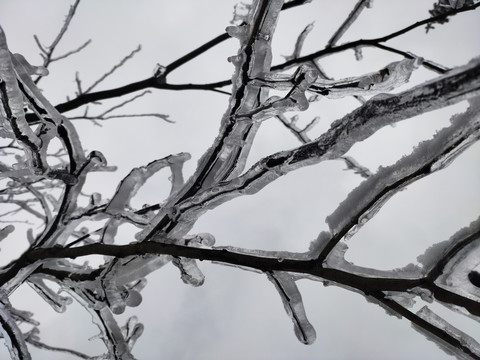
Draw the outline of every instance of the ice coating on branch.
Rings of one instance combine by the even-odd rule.
[[[144,325],[138,322],[138,318],[135,316],[131,316],[127,321],[125,325],[121,328],[122,334],[126,341],[128,347],[131,351],[135,343],[142,334],[144,330]]]
[[[165,167],[169,166],[172,174],[169,179],[172,182],[171,195],[180,189],[184,182],[182,169],[184,162],[191,158],[190,154],[186,153],[180,153],[175,155],[171,155],[154,161],[145,166],[135,168],[121,181],[107,207],[106,212],[112,214],[123,214],[125,210],[130,208],[130,201],[149,178]],[[114,239],[119,225],[126,220],[116,217],[109,220],[104,229],[103,241],[106,243],[114,243]],[[126,217],[133,218],[137,217],[132,211]],[[145,221],[144,217],[140,216],[137,221],[141,223]]]
[[[229,33],[240,38],[240,48],[235,57],[230,58],[236,68],[232,80],[232,95],[229,101],[229,105],[223,117],[219,133],[212,145],[199,160],[197,169],[184,188],[184,193],[197,192],[210,188],[219,182],[237,176],[243,171],[254,136],[258,128],[258,124],[253,124],[249,121],[241,121],[241,115],[250,113],[266,100],[267,94],[266,90],[250,84],[250,79],[255,78],[258,74],[269,71],[272,57],[271,52],[271,39],[275,30],[277,20],[283,4],[282,0],[272,0],[267,3],[255,2],[249,10],[246,24],[238,28],[232,27],[228,29]],[[186,235],[189,226],[186,225],[184,230],[175,232],[175,237],[182,237]],[[162,221],[159,216],[158,221]]]
[[[309,246],[309,252],[312,258],[317,258],[331,239],[332,236],[330,232],[326,231],[322,231],[315,240],[312,241]]]
[[[415,294],[403,292],[387,291],[385,291],[386,296],[385,297],[398,303],[404,307],[409,308],[413,307],[415,303],[414,297],[415,299],[416,295]]]
[[[199,234],[194,234],[184,237],[185,245],[195,247],[206,247],[211,248],[215,243],[215,238],[212,234],[208,233],[197,233]]]
[[[311,31],[313,30],[314,24],[315,23],[310,23],[310,24],[306,26],[302,32],[299,35],[296,42],[292,55],[288,56],[284,56],[285,60],[288,61],[295,59],[301,56],[301,52],[306,38]]]
[[[350,262],[345,259],[345,254],[348,249],[348,245],[344,242],[340,242],[331,250],[326,259],[326,263],[329,267],[343,270],[356,275],[374,278],[395,278],[414,279],[418,279],[423,276],[422,269],[417,265],[410,263],[403,267],[390,270],[381,270],[359,266]]]
[[[101,278],[101,284],[104,291],[106,300],[109,307],[114,314],[122,314],[125,310],[126,306],[122,292],[123,289],[117,285],[116,280],[116,266],[117,260],[113,259]]]
[[[11,54],[8,48],[5,34],[0,26],[0,103],[1,107],[0,116],[0,122],[3,128],[2,132],[9,137],[17,138],[25,149],[30,159],[36,170],[42,172],[45,168],[45,158],[38,154],[42,149],[42,140],[32,131],[27,122],[25,116],[23,95],[18,85],[14,64],[15,59]]]
[[[456,252],[454,256],[450,258],[443,268],[443,273],[434,281],[441,286],[463,296],[471,299],[480,303],[480,288],[474,285],[469,277],[473,269],[480,265],[480,235],[477,227],[477,233],[474,235],[475,239],[469,242]]]
[[[57,312],[61,313],[65,312],[67,305],[71,304],[73,300],[69,297],[62,296],[55,292],[50,288],[45,283],[40,277],[33,275],[29,277],[28,283],[33,290],[38,294]]]
[[[415,295],[420,296],[420,298],[424,301],[428,303],[433,303],[434,299],[434,298],[433,294],[431,290],[420,287],[416,287],[414,288],[409,290],[408,292]]]
[[[229,26],[226,28],[226,32],[232,37],[239,39],[240,41],[244,41],[248,35],[249,27],[249,26],[245,24],[243,25],[233,26]]]
[[[68,150],[71,161],[70,166],[74,169],[85,161],[85,155],[78,135],[75,129],[69,120],[60,113],[43,95],[31,78],[32,72],[36,68],[31,65],[21,56],[12,56],[12,60],[18,80],[22,83],[24,91],[35,101],[34,110],[38,107],[42,108],[46,114],[44,115],[35,110],[41,120],[44,116],[49,118],[48,122],[44,121],[37,131],[42,143],[38,154],[44,163],[46,170],[46,162],[45,158],[48,145],[51,139],[56,136],[63,142],[66,149]]]
[[[456,356],[459,359],[463,359],[468,360],[473,358],[465,353],[465,348],[472,354],[480,358],[480,344],[474,339],[465,333],[457,329],[428,308],[428,306],[423,306],[416,314],[421,318],[437,328],[442,330],[459,342],[460,346],[458,347],[452,345],[434,336],[433,336],[422,328],[416,325],[412,321],[412,327],[419,332],[426,336],[428,340],[434,341],[438,346],[448,354]]]
[[[248,15],[252,7],[252,5],[244,2],[240,2],[234,6],[233,19],[231,20],[231,24],[238,25],[247,22],[248,18]]]
[[[426,272],[429,272],[440,260],[445,258],[446,256],[457,248],[461,247],[463,243],[467,244],[468,239],[472,239],[479,232],[480,226],[480,216],[467,227],[461,229],[447,240],[434,244],[425,250],[424,254],[417,256],[417,261],[422,265]]]
[[[275,272],[267,273],[268,279],[273,283],[281,298],[285,309],[288,315],[291,319],[294,325],[294,330],[295,334],[300,341],[305,344],[312,344],[316,338],[316,334],[315,330],[306,317],[301,295],[291,275],[286,272]]]
[[[171,155],[165,158],[154,161],[145,166],[134,168],[120,183],[115,193],[107,207],[107,211],[113,213],[122,211],[125,207],[129,205],[129,201],[135,196],[138,191],[145,183],[149,178],[165,167],[171,167],[173,176],[172,181],[172,187],[178,188],[183,184],[183,180],[181,174],[183,163],[191,157],[188,153],[181,153],[176,155]]]
[[[119,327],[109,308],[100,304],[96,303],[96,300],[91,298],[91,294],[87,293],[80,287],[73,285],[67,290],[91,315],[93,323],[99,328],[100,332],[99,336],[103,341],[108,350],[108,359],[131,360],[135,360],[130,351],[134,341],[128,344],[124,334],[128,333]]]
[[[251,82],[259,87],[260,85],[279,90],[287,90],[291,88],[293,84],[298,83],[299,75],[302,75],[306,81],[304,91],[308,91],[325,96],[329,98],[336,99],[348,96],[372,96],[381,93],[388,92],[408,82],[412,72],[420,66],[423,61],[421,58],[405,59],[389,64],[381,70],[356,77],[351,77],[338,80],[325,79],[321,77],[317,77],[317,72],[311,65],[302,65],[294,76],[285,74],[269,73],[261,75]]]
[[[377,305],[383,309],[387,315],[395,317],[399,319],[402,319],[402,315],[401,315],[397,312],[384,303],[377,298],[371,295],[367,295],[363,293],[362,294],[365,298],[367,302]]]
[[[172,263],[177,267],[178,267],[181,273],[181,278],[184,283],[191,285],[195,287],[203,285],[205,279],[204,275],[198,267],[195,260],[181,257],[179,258],[173,258]]]
[[[162,267],[171,261],[171,256],[167,255],[145,255],[132,258],[120,259],[118,263],[122,265],[117,269],[117,285],[121,285],[137,281],[152,272]]]
[[[11,233],[15,230],[15,227],[12,225],[8,225],[0,229],[0,241],[2,241],[4,239]]]
[[[115,359],[126,360],[136,360],[130,351],[131,349],[124,336],[122,329],[118,325],[115,319],[107,307],[100,310],[95,311],[94,321],[102,330],[102,337],[105,343],[109,349],[110,355],[113,355]]]
[[[31,358],[22,333],[15,321],[11,316],[12,308],[7,296],[1,289],[0,291],[0,334],[3,335],[3,340],[9,352],[12,359],[31,360]]]
[[[480,137],[480,101],[477,99],[470,102],[471,106],[463,113],[452,118],[452,124],[438,132],[432,139],[420,143],[410,155],[402,157],[398,162],[391,166],[379,169],[376,174],[372,175],[353,190],[331,215],[325,219],[333,234],[340,232],[346,228],[356,231],[373,217],[377,213],[390,197],[410,183],[446,166],[457,156]]]
[[[284,85],[283,82],[279,83],[275,83],[276,74],[268,74],[262,75],[257,79],[252,81],[252,85],[256,86],[260,86],[264,84],[283,84],[280,86],[269,86],[278,89],[289,89],[288,94],[282,98],[275,96],[268,99],[257,108],[248,113],[238,115],[255,121],[262,121],[288,111],[303,111],[309,108],[309,102],[304,92],[313,84],[317,77],[317,72],[311,67],[307,65],[301,65],[295,74],[286,81],[289,85]]]
[[[341,98],[347,96],[371,96],[382,93],[386,93],[408,82],[412,72],[422,64],[423,58],[415,58],[413,59],[404,59],[398,62],[394,62],[389,64],[384,68],[376,72],[371,73],[356,77],[351,77],[338,80],[331,80],[320,78],[311,86],[310,91],[320,94],[333,99]]]
[[[12,54],[18,62],[18,63],[22,64],[23,68],[24,68],[26,73],[30,76],[35,75],[43,76],[47,76],[49,73],[48,69],[43,66],[36,66],[32,65],[27,61],[23,55],[17,53],[13,54]]]
[[[358,174],[364,178],[367,178],[374,174],[366,167],[363,166],[356,161],[353,157],[349,156],[342,156],[343,161],[344,160],[347,165],[347,169],[343,169],[346,170],[353,170],[354,174]]]
[[[299,260],[311,260],[311,255],[309,252],[301,253],[285,251],[272,251],[257,249],[251,249],[243,248],[232,246],[217,246],[212,249],[219,250],[224,250],[233,253],[255,256],[264,258],[277,259],[281,262],[286,259]]]

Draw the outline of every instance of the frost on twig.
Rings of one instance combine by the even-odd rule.
[[[433,4],[433,9],[429,10],[430,15],[434,17],[443,15],[454,9],[461,9],[472,5],[476,2],[473,0],[439,0]],[[435,21],[435,23],[442,24],[449,22],[449,17],[444,17],[446,18],[441,18]],[[427,33],[434,28],[433,23],[429,23],[426,27],[426,31]]]
[[[351,192],[348,196],[326,220],[332,232],[338,241],[340,237],[350,237],[362,226],[373,217],[388,200],[397,192],[409,184],[447,166],[452,160],[480,138],[480,99],[471,100],[471,105],[467,111],[452,118],[452,124],[439,132],[430,140],[420,143],[411,154],[402,158],[394,165],[384,168],[380,168],[375,175],[371,176]]]
[[[480,265],[480,220],[478,219],[470,224],[470,226],[460,230],[450,238],[448,242],[441,243],[436,246],[430,248],[419,258],[426,268],[425,270],[435,279],[435,283],[442,288],[454,293],[470,299],[480,304],[480,289],[472,279],[472,274],[475,274],[474,269]],[[435,258],[438,262],[432,267]]]

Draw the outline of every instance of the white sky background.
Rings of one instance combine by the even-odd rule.
[[[297,340],[280,298],[266,276],[209,263],[199,263],[207,278],[201,288],[188,287],[180,279],[178,269],[170,265],[151,275],[140,308],[128,308],[122,319],[136,313],[146,329],[132,351],[138,359],[445,359],[452,358],[411,328],[409,321],[387,316],[380,307],[366,302],[363,297],[345,290],[306,280],[297,283],[302,293],[307,314],[317,333],[316,343],[306,347]],[[79,54],[50,66],[50,76],[40,82],[48,99],[54,104],[65,102],[65,95],[74,96],[76,70],[86,88],[140,43],[143,50],[96,90],[108,89],[150,77],[157,62],[166,65],[223,32],[231,19],[234,1],[146,1],[82,0],[69,30],[58,49],[58,54],[72,50],[91,37],[93,43]],[[447,169],[418,182],[398,194],[348,242],[347,258],[359,265],[387,269],[406,266],[432,244],[447,239],[460,228],[469,224],[480,212],[480,147],[477,143]],[[201,217],[192,232],[211,232],[216,238],[217,244],[274,250],[305,251],[321,230],[327,230],[324,220],[362,179],[345,168],[342,162],[334,161],[299,170],[279,179],[256,195],[236,199]],[[100,173],[90,176],[87,189],[111,197],[119,180],[133,168],[173,153],[190,152],[193,158],[185,166],[186,176],[192,174],[197,160],[216,136],[222,114],[226,110],[228,97],[219,93],[194,91],[171,92],[153,89],[151,93],[117,113],[168,113],[174,125],[155,118],[113,119],[96,126],[88,121],[76,121],[84,149],[102,151],[110,165],[118,166],[117,173]],[[56,0],[1,0],[0,5],[0,23],[6,34],[11,51],[21,53],[33,64],[41,63],[33,37],[35,33],[47,46],[57,34],[71,2]],[[480,18],[478,11],[455,16],[447,25],[437,25],[427,36],[423,27],[388,43],[447,66],[463,65],[479,53]],[[465,103],[408,120],[392,128],[386,128],[352,149],[349,154],[371,170],[394,162],[421,140],[430,138],[437,130],[447,125],[450,115],[465,108]],[[282,61],[281,55],[291,55],[296,37],[313,20],[316,26],[305,43],[304,54],[321,49],[357,2],[314,0],[312,5],[282,13],[274,41],[274,65]],[[97,332],[87,312],[75,304],[64,314],[58,315],[29,288],[20,288],[12,298],[13,306],[35,311],[35,318],[41,322],[41,338],[51,345],[70,346],[93,355],[102,352],[103,343],[85,341]],[[426,17],[434,1],[376,0],[373,9],[366,9],[340,42],[385,35]],[[206,83],[230,78],[234,67],[225,59],[237,52],[238,40],[231,39],[171,74],[168,83]],[[378,70],[400,57],[365,48],[363,61],[357,62],[352,51],[320,61],[328,74],[337,78]],[[295,136],[272,118],[262,126],[255,141],[248,165],[275,151],[299,146]],[[330,123],[360,105],[351,99],[343,101],[323,99],[299,117],[306,124],[317,114],[322,120],[310,135],[314,137],[327,129]],[[168,172],[162,172],[146,184],[132,204],[157,203],[168,194]],[[2,241],[1,263],[7,254],[22,251],[23,237]],[[33,359],[70,359],[65,355],[32,349]],[[453,319],[471,334],[480,334],[479,326],[455,315]],[[438,75],[421,68],[413,74],[410,85]],[[131,242],[135,231],[126,228],[121,242]],[[0,359],[8,358],[8,352],[0,347]],[[111,106],[121,101],[114,99],[103,103]]]

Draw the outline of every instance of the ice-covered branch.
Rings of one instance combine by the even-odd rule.
[[[453,9],[439,15],[424,19],[397,31],[381,37],[370,39],[362,39],[323,49],[310,54],[299,57],[274,66],[272,67],[272,71],[287,69],[300,64],[309,62],[323,57],[332,54],[351,49],[368,46],[372,46],[376,47],[378,44],[386,42],[397,37],[405,34],[421,26],[438,21],[438,20],[447,18],[466,11],[472,11],[479,7],[480,3],[477,3],[470,6],[457,9]]]
[[[235,65],[235,72],[233,76],[233,88],[228,108],[222,119],[220,131],[213,144],[199,160],[197,170],[175,197],[166,204],[166,212],[160,212],[153,221],[151,226],[146,227],[138,238],[145,241],[153,238],[159,233],[168,232],[172,238],[180,238],[186,235],[194,220],[181,224],[178,220],[171,221],[172,217],[170,213],[176,204],[184,199],[188,199],[203,189],[210,187],[225,179],[238,175],[244,168],[249,151],[259,124],[245,121],[239,121],[243,114],[248,113],[266,100],[266,91],[252,84],[250,80],[258,75],[269,71],[271,60],[271,42],[283,0],[263,0],[255,3],[250,12],[244,25],[228,27],[227,32],[240,40],[240,48],[238,54],[229,60]],[[178,233],[171,230],[180,224]]]
[[[339,241],[350,232],[354,233],[364,224],[374,216],[391,196],[409,184],[447,166],[462,152],[480,138],[480,101],[478,97],[471,101],[471,105],[466,112],[452,117],[452,124],[439,132],[430,140],[420,143],[411,154],[402,158],[394,165],[381,169],[374,175],[365,180],[361,185],[351,192],[345,201],[327,218],[327,222],[333,235],[331,239],[323,244],[318,248],[318,254],[320,258],[325,258]]]
[[[406,318],[411,321],[412,325],[416,330],[421,332],[429,338],[434,340],[437,344],[442,344],[441,348],[449,354],[453,354],[460,359],[473,359],[480,360],[480,354],[478,354],[478,345],[475,341],[469,342],[470,337],[462,338],[458,335],[462,333],[441,319],[436,314],[432,314],[429,310],[421,310],[416,314],[406,308],[395,301],[389,298],[382,292],[372,292],[370,295],[380,304],[395,313]]]
[[[57,46],[67,31],[70,24],[74,16],[78,6],[81,0],[75,0],[74,4],[70,6],[70,8],[63,25],[56,37],[49,46],[43,46],[37,36],[35,34],[34,37],[35,41],[41,52],[40,54],[43,59],[43,67],[47,68],[52,62],[64,59],[69,56],[79,52],[87,46],[91,41],[91,39],[87,40],[84,44],[80,45],[78,48],[61,55],[54,58],[53,54]],[[38,84],[42,76],[38,76],[35,80],[35,84]]]
[[[0,26],[0,62],[2,65],[0,69],[0,98],[1,102],[0,123],[5,130],[9,137],[17,139],[24,148],[28,156],[29,161],[32,163],[34,171],[42,173],[47,169],[45,155],[46,149],[42,146],[43,142],[40,136],[35,133],[29,126],[26,120],[25,116],[22,92],[17,81],[17,75],[15,71],[14,61],[15,57],[11,55],[7,45],[5,33]]]
[[[191,212],[211,209],[233,198],[248,194],[254,194],[279,177],[304,166],[316,164],[322,161],[336,159],[342,156],[356,143],[364,140],[383,127],[422,113],[444,107],[466,99],[475,97],[480,91],[479,81],[480,77],[480,59],[474,59],[467,65],[434,80],[398,94],[392,95],[381,94],[374,97],[360,107],[341,119],[334,122],[329,130],[313,141],[290,151],[282,151],[262,159],[242,175],[234,179],[222,182],[214,188],[201,192],[195,198],[182,202],[177,210],[180,213],[187,211]],[[472,131],[478,126],[474,123],[470,125]],[[475,115],[471,113],[471,119],[475,119]],[[454,128],[460,126],[458,121]],[[438,140],[439,145],[443,140]]]
[[[201,84],[170,84],[163,82],[159,83],[157,78],[152,77],[129,84],[118,88],[80,95],[76,98],[57,105],[57,109],[61,112],[65,112],[93,102],[121,96],[148,88],[153,88],[171,90],[202,90],[224,92],[218,89],[226,86],[231,85],[231,80],[226,80],[213,83]],[[428,18],[418,22],[400,30],[385,36],[373,39],[358,40],[337,46],[322,49],[314,53],[289,60],[284,63],[273,66],[271,70],[275,71],[289,68],[303,63],[307,63],[324,56],[359,47],[366,46],[373,46],[378,47],[379,44],[387,41],[404,34],[420,26],[444,19],[462,12],[475,10],[480,4],[478,3],[471,6],[458,9],[453,9],[440,15]],[[228,34],[221,34],[192,52],[164,67],[172,71],[178,68],[185,63],[220,43],[228,38]],[[309,1],[292,1],[285,4],[284,8],[288,8],[306,3]],[[38,120],[33,116],[27,114],[27,121],[34,124]],[[432,68],[429,61],[423,63],[426,67]],[[442,68],[434,67],[435,71]],[[288,6],[291,2],[292,6]]]
[[[313,79],[305,89],[311,92],[330,98],[335,99],[350,96],[370,96],[390,91],[402,85],[408,81],[412,72],[422,63],[423,59],[405,59],[398,62],[394,62],[379,71],[363,75],[358,77],[354,77],[337,80],[332,80],[319,78],[318,80]],[[286,75],[273,73],[255,80],[256,83],[278,90],[287,90],[298,81],[298,72],[292,77]],[[309,73],[316,72],[312,68]],[[304,71],[307,77],[308,72]]]
[[[31,358],[21,331],[11,315],[11,306],[7,296],[0,289],[0,332],[3,336],[6,345],[9,351],[11,358],[15,360],[30,360]]]
[[[57,352],[63,352],[68,354],[73,355],[82,359],[89,360],[93,358],[78,351],[70,349],[59,347],[48,345],[41,341],[38,335],[39,331],[38,328],[35,328],[29,331],[25,337],[25,341],[30,344],[40,349],[42,349]]]
[[[305,344],[312,344],[316,338],[316,331],[307,319],[301,295],[291,275],[285,272],[273,272],[269,273],[267,272],[268,279],[273,283],[281,298],[288,316],[291,318],[294,325],[294,331],[299,341]]]

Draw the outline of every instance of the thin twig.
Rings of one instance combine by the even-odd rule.
[[[141,45],[138,45],[137,48],[132,51],[126,56],[117,64],[109,71],[107,72],[96,81],[88,88],[84,91],[84,93],[88,93],[94,88],[107,78],[109,76],[115,72],[116,70],[122,66],[137,53],[141,50]]]
[[[63,112],[71,110],[92,102],[120,96],[136,91],[151,87],[156,89],[177,90],[207,90],[231,95],[227,92],[218,89],[232,84],[230,79],[213,83],[201,84],[160,84],[155,77],[152,77],[117,88],[93,93],[83,94],[76,98],[56,106],[57,110]],[[381,43],[387,41],[404,34],[420,26],[460,13],[473,10],[480,6],[480,2],[469,7],[453,10],[441,15],[425,19],[386,36],[373,39],[359,40],[340,45],[335,47],[327,48],[311,54],[273,66],[270,70],[275,71],[283,70],[302,63],[310,62],[318,58],[350,49],[363,46],[373,46],[377,47]],[[185,63],[185,61],[179,59],[166,67],[172,66],[170,71],[174,68],[178,68],[180,63]],[[38,121],[34,115],[30,114],[26,117],[29,123],[34,123]],[[173,67],[174,63],[178,63]]]
[[[342,24],[332,36],[328,42],[326,47],[329,48],[335,45],[338,41],[358,17],[365,7],[371,7],[371,0],[359,0],[351,12],[346,19]]]
[[[40,50],[44,54],[41,54],[44,60],[43,67],[47,68],[51,62],[64,58],[81,50],[90,43],[90,39],[85,43],[75,50],[71,51],[66,54],[61,56],[54,59],[52,57],[56,47],[66,32],[75,14],[77,8],[81,0],[75,0],[74,4],[70,8],[63,25],[55,39],[53,41],[51,45],[47,47],[47,49],[43,46],[36,35],[34,35],[35,42],[36,42]],[[35,84],[38,84],[42,77],[38,76],[34,81]]]
[[[31,337],[28,337],[24,340],[28,343],[38,348],[53,351],[60,352],[64,352],[87,360],[92,358],[91,357],[75,350],[64,348],[51,346],[44,343],[40,341],[32,339]]]
[[[406,52],[392,47],[381,44],[375,44],[374,46],[380,49],[401,55],[405,57],[406,58],[415,59],[421,57],[421,56],[415,55],[410,52]],[[442,65],[436,63],[432,61],[425,59],[422,57],[423,59],[422,65],[427,68],[436,72],[440,74],[444,74],[452,69],[450,69]]]

